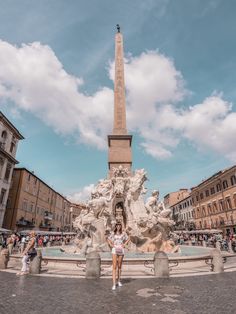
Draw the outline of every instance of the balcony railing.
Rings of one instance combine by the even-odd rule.
[[[17,221],[16,224],[18,227],[34,227],[35,225],[35,223],[27,220],[21,220],[21,219]]]

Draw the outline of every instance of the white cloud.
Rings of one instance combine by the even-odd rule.
[[[105,136],[111,128],[111,124],[113,91],[105,87],[98,91],[93,96],[87,96],[78,90],[83,83],[82,79],[68,74],[50,47],[41,44],[37,42],[19,47],[16,47],[4,41],[0,41],[0,98],[5,99],[9,99],[14,102],[19,108],[30,112],[37,116],[54,129],[57,133],[64,134],[73,134],[79,141],[94,145],[99,148],[104,148],[106,144]]]
[[[201,103],[188,108],[175,105],[189,93],[185,88],[185,83],[181,73],[176,69],[173,61],[157,51],[147,51],[136,57],[129,55],[125,62],[125,72],[127,107],[127,117],[129,129],[138,134],[142,140],[141,145],[147,154],[160,159],[169,158],[181,140],[188,140],[199,149],[209,149],[223,155],[232,160],[236,160],[236,148],[233,144],[236,137],[236,113],[232,111],[232,106],[220,95],[214,94],[206,99]],[[68,74],[50,47],[37,42],[19,47],[14,46],[4,41],[0,41],[0,97],[1,101],[10,100],[14,102],[18,111],[23,110],[30,112],[42,120],[60,134],[74,136],[75,140],[101,149],[106,148],[106,135],[112,131],[113,110],[113,91],[109,88],[103,87],[92,95],[83,94],[80,90],[83,79]],[[109,66],[109,76],[113,78],[114,68],[114,63]]]
[[[95,185],[93,184],[89,184],[91,185],[86,186],[79,191],[70,195],[67,196],[69,201],[73,202],[74,203],[79,203],[87,201],[89,198],[90,200],[91,193],[94,189]]]

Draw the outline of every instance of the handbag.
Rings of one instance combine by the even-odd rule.
[[[37,254],[37,252],[35,248],[31,248],[33,249],[30,249],[27,253],[30,258],[32,258],[36,256]]]

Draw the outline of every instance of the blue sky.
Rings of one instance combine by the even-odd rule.
[[[113,70],[115,25],[120,22],[123,35],[126,59],[127,111],[129,132],[133,134],[133,169],[146,168],[149,179],[147,186],[150,190],[159,188],[162,196],[183,187],[190,188],[216,172],[235,163],[236,159],[236,88],[236,43],[234,39],[236,30],[235,1],[211,0],[206,1],[194,0],[155,0],[137,1],[90,0],[12,1],[0,0],[0,109],[16,126],[26,139],[20,143],[17,155],[20,165],[32,170],[55,189],[65,195],[73,195],[77,198],[83,197],[93,184],[107,175],[107,159],[106,136],[112,129],[113,84],[112,77]]]

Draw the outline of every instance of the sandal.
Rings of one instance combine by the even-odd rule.
[[[15,275],[18,275],[20,276],[27,275],[27,272],[20,272]]]

